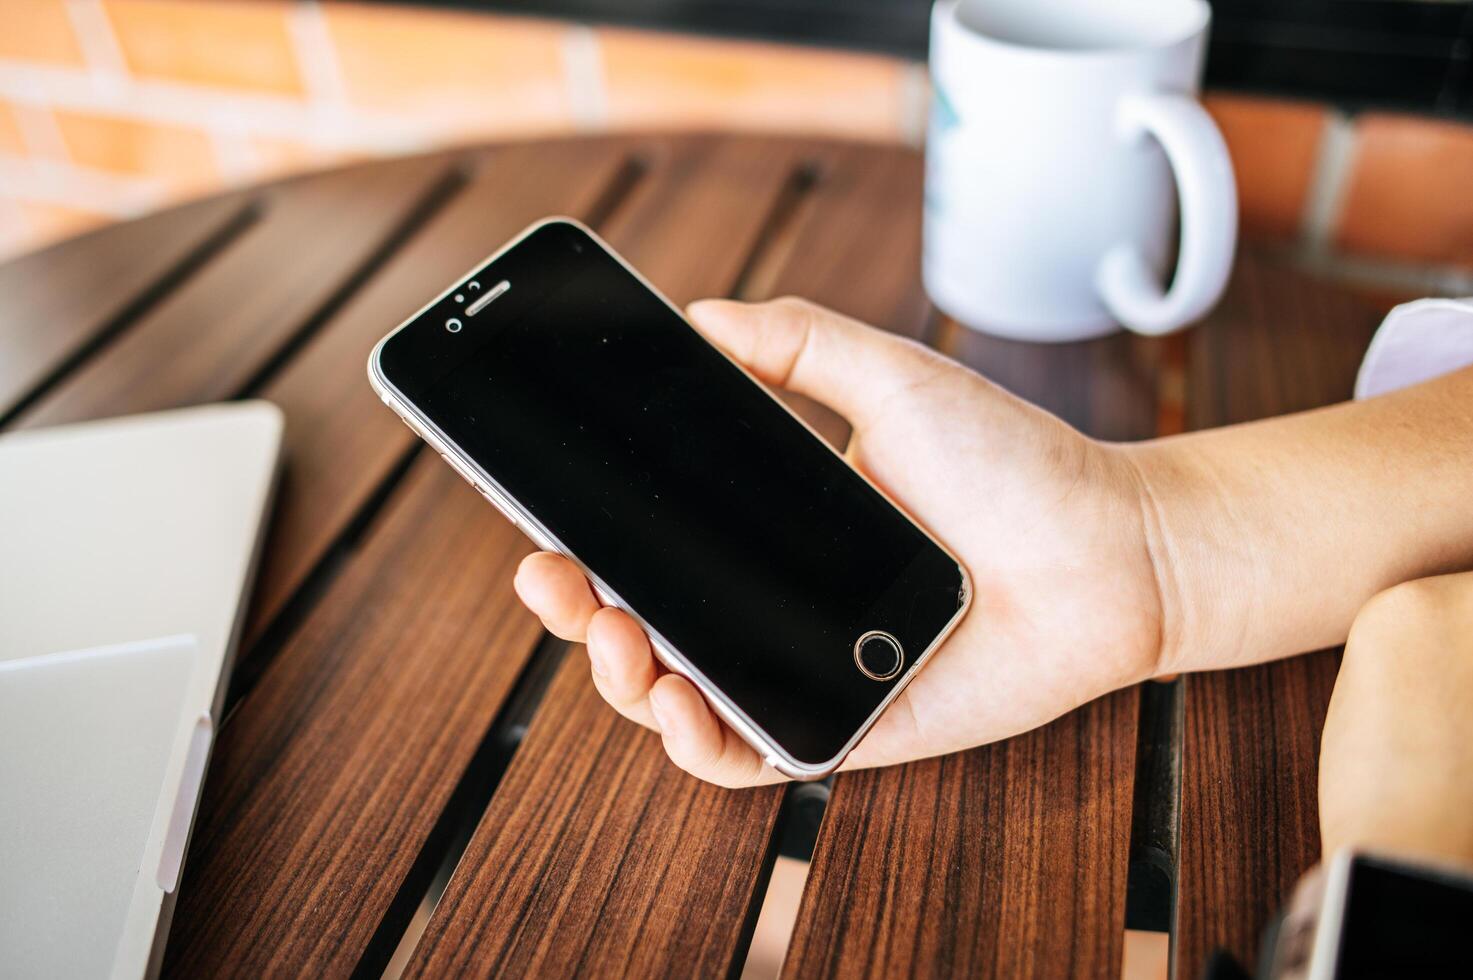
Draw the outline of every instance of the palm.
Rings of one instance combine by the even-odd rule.
[[[1159,644],[1160,610],[1131,473],[1110,448],[1089,442],[1052,417],[1019,402],[960,366],[935,358],[935,370],[891,400],[877,420],[857,434],[851,449],[855,462],[955,552],[973,575],[974,609],[853,754],[851,766],[870,766],[956,750],[1022,732],[1123,684],[1149,675]]]

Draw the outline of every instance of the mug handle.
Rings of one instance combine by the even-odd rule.
[[[1162,336],[1203,316],[1220,297],[1230,274],[1237,236],[1237,193],[1231,161],[1223,138],[1209,115],[1196,100],[1177,94],[1128,95],[1120,104],[1116,124],[1125,140],[1154,137],[1164,149],[1179,189],[1181,232],[1176,274],[1169,290],[1164,292],[1151,268],[1137,247],[1123,242],[1107,251],[1096,272],[1096,289],[1114,318],[1138,333]]]

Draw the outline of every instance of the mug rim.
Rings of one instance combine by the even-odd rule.
[[[1185,28],[1166,34],[1162,39],[1133,44],[1111,44],[1074,48],[1021,42],[978,29],[962,21],[959,16],[962,0],[935,0],[933,11],[943,25],[951,27],[955,34],[967,42],[999,48],[1018,55],[1075,60],[1104,60],[1167,50],[1189,42],[1205,34],[1211,25],[1212,11],[1208,0],[1173,0],[1179,4],[1191,8],[1191,17]]]

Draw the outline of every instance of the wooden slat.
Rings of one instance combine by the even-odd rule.
[[[1109,696],[1032,733],[978,749],[891,768],[839,774],[826,811],[783,975],[794,977],[823,976],[1119,976],[1124,919],[1123,902],[1130,819],[1129,807],[1136,697],[1133,690]]]
[[[781,789],[726,791],[698,783],[669,765],[655,736],[622,721],[596,698],[584,654],[577,649],[565,664],[429,923],[409,972],[436,975],[463,970],[514,975],[625,972],[635,975],[719,975],[739,966],[772,850]],[[652,186],[609,231],[614,244],[678,302],[727,290],[753,243],[765,202],[778,199],[789,167],[810,155],[830,160],[832,185],[819,182],[810,201],[798,202],[791,239],[821,251],[856,232],[852,223],[875,192],[904,203],[915,160],[883,162],[882,151],[821,148],[795,158],[778,144],[720,144],[689,180],[667,190]],[[912,277],[896,277],[864,294],[850,294],[850,313],[917,327],[916,285]],[[843,302],[848,277],[816,270],[810,279],[785,267],[764,275],[770,284],[835,305]],[[873,217],[865,232],[902,239],[912,231],[916,213],[903,204]],[[885,282],[887,254],[878,250],[861,256],[851,273]],[[786,261],[795,263],[808,249],[792,249]]]
[[[919,279],[920,253],[919,197],[923,168],[920,155],[905,150],[876,147],[861,151],[839,145],[818,147],[812,155],[815,183],[779,253],[769,264],[773,274],[753,278],[752,289],[763,296],[800,295],[886,330],[920,339],[927,326],[931,309]]]
[[[248,221],[246,195],[230,195],[167,210],[135,221],[112,225],[0,265],[0,340],[4,345],[4,357],[0,357],[0,418],[9,414],[17,404],[105,332],[127,325],[118,321],[185,272],[195,258]]]
[[[785,976],[1117,976],[1120,970],[1139,691],[1130,688],[1098,700],[1034,732],[959,754],[882,770],[839,774],[827,807],[785,968]],[[1039,346],[976,335],[947,320],[938,332],[938,346],[986,375],[1095,435],[1133,439],[1153,434],[1155,389],[1149,354],[1123,335],[1082,344]]]
[[[1285,901],[1297,878],[1320,857],[1316,785],[1319,737],[1339,661],[1338,649],[1261,666],[1184,677],[1185,708],[1175,976],[1196,978],[1212,949],[1227,948],[1244,964],[1254,964],[1263,928]],[[1350,397],[1357,367],[1380,315],[1348,295],[1254,254],[1241,258],[1227,297],[1210,319],[1190,337],[1186,415],[1190,429],[1199,429],[1316,407]]]
[[[923,165],[918,154],[902,150],[874,148],[862,153],[840,146],[820,148],[813,156],[816,183],[789,230],[775,242],[769,257],[746,283],[743,298],[754,299],[788,295],[803,296],[874,326],[915,339],[922,339],[930,322],[931,307],[919,280],[920,236],[918,201]],[[850,433],[848,423],[830,409],[793,392],[779,394],[835,446],[846,446]]]
[[[790,141],[745,138],[690,137],[655,146],[650,151],[650,173],[612,220],[603,237],[674,303],[684,304],[703,297],[728,294],[743,273],[772,216],[772,211],[805,156],[802,145]]]
[[[193,277],[184,282],[128,330],[19,417],[19,426],[40,426],[225,399],[234,396],[374,254],[450,170],[445,159],[415,158],[292,180],[261,192],[261,217]]]
[[[1121,333],[1096,340],[1064,344],[1036,344],[1003,339],[972,331],[947,318],[938,332],[937,346],[1013,393],[1044,408],[1093,437],[1123,442],[1155,435],[1157,396],[1157,366],[1162,343]]]
[[[586,217],[617,176],[628,155],[621,144],[600,142],[511,147],[496,151],[477,168],[468,185],[354,296],[259,394],[281,406],[288,419],[284,445],[285,476],[263,559],[262,571],[245,631],[247,646],[276,615],[366,501],[418,440],[381,404],[365,381],[367,355],[379,338],[526,225],[551,213]]]
[[[782,790],[726,791],[683,775],[666,760],[657,740],[604,705],[589,680],[586,654],[579,647],[564,662],[432,920],[408,973],[420,977],[466,973],[520,976],[628,975],[722,976],[740,953],[757,882],[765,878],[771,832]]]
[[[209,972],[345,974],[357,967],[517,675],[543,633],[516,602],[509,582],[527,543],[433,454],[423,454],[311,611],[221,729],[185,871],[165,968],[176,975]],[[268,391],[288,414],[289,471],[278,518],[300,528],[304,514],[328,525],[301,540],[283,539],[301,565],[267,562],[266,577],[311,564],[313,543],[321,552],[414,439],[373,396],[363,373],[368,350],[376,339],[519,228],[550,210],[581,213],[606,185],[624,151],[603,143],[498,152],[454,201],[328,324]]]
[[[230,719],[217,742],[166,951],[165,972],[171,975],[347,975],[358,962],[542,630],[512,595],[511,578],[526,546],[512,527],[437,459],[427,454],[418,460],[405,485],[358,554]]]

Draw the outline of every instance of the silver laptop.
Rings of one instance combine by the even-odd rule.
[[[280,410],[265,402],[246,401],[0,436],[0,975],[8,977],[140,977],[157,968],[275,478],[283,425]]]

